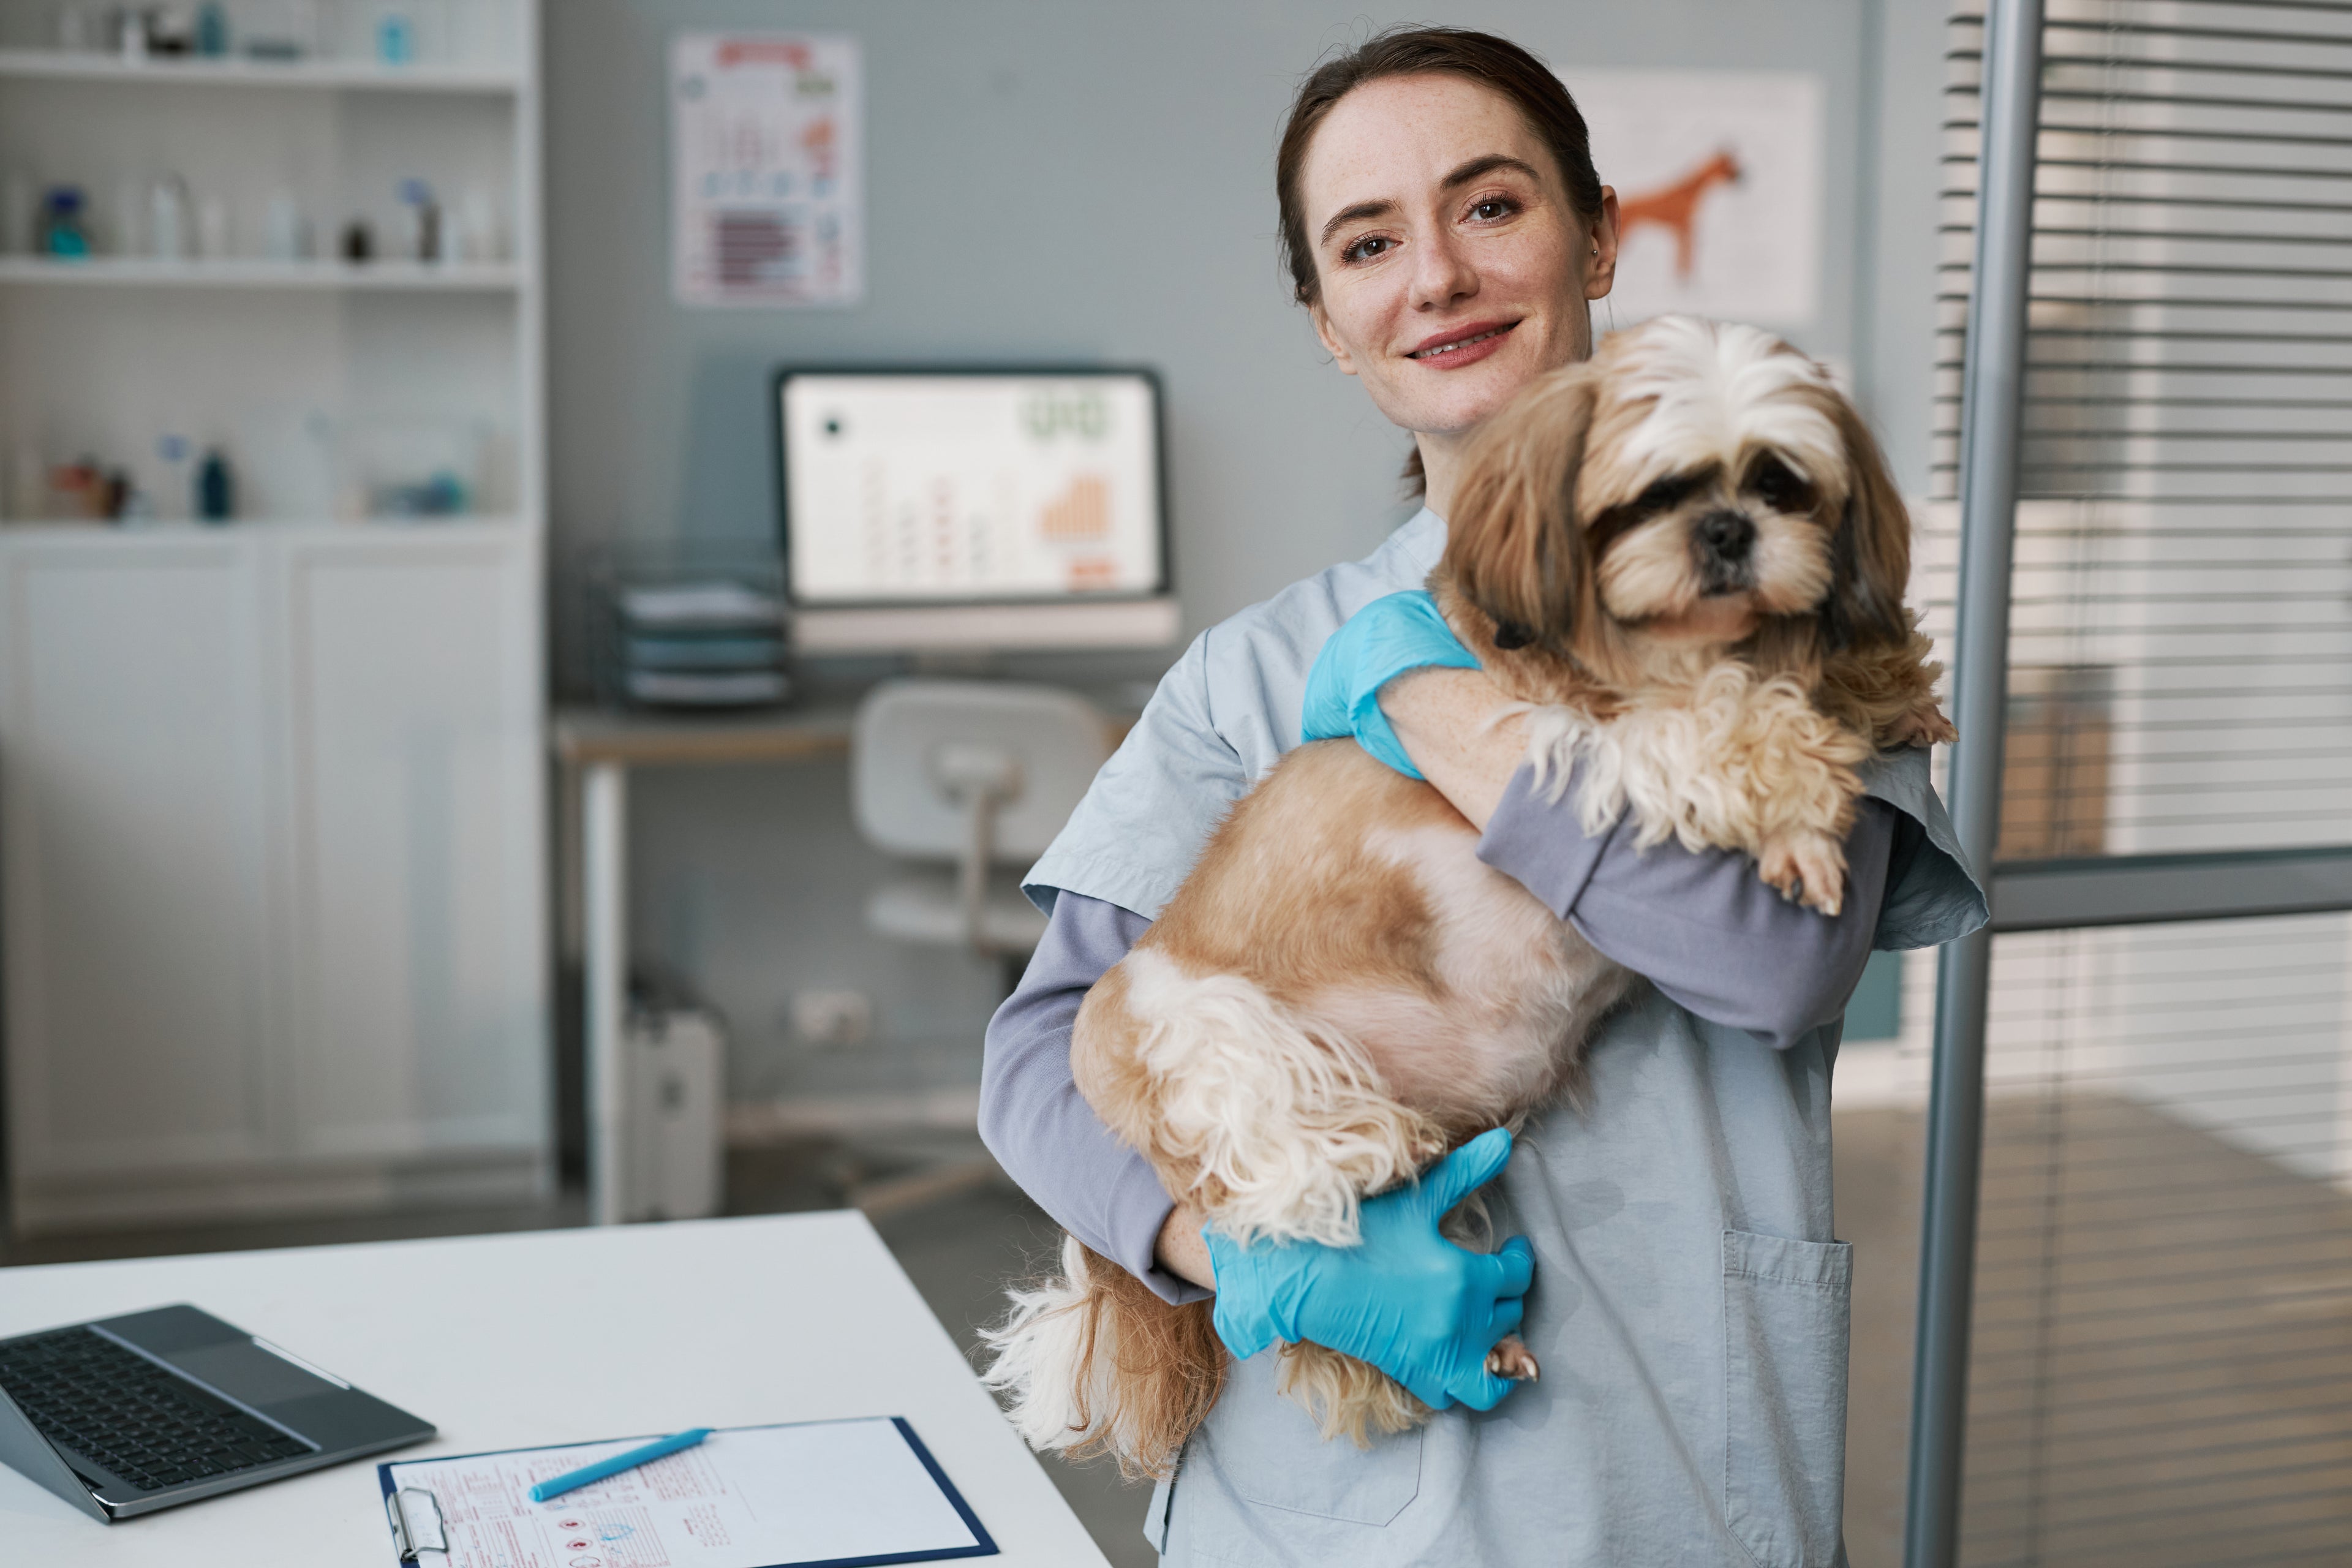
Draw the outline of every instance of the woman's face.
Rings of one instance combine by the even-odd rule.
[[[1605,216],[1588,236],[1573,213],[1554,159],[1510,100],[1490,89],[1449,73],[1375,79],[1335,103],[1311,142],[1302,170],[1302,203],[1321,290],[1311,310],[1319,337],[1343,371],[1362,380],[1379,409],[1398,426],[1437,437],[1462,435],[1503,405],[1534,376],[1590,354],[1589,301],[1609,292],[1615,258],[1615,194],[1604,190]]]

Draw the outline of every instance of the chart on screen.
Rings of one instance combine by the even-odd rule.
[[[798,373],[782,382],[788,559],[794,600],[803,605],[1036,600],[1154,593],[1163,582],[1155,393],[1147,376],[1120,374],[1070,376]]]

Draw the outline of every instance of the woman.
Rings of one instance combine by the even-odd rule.
[[[1085,991],[1149,927],[1225,808],[1298,737],[1302,698],[1319,650],[1360,607],[1421,583],[1436,558],[1464,441],[1533,377],[1591,352],[1590,300],[1607,294],[1616,257],[1615,198],[1592,172],[1582,121],[1555,77],[1520,48],[1479,34],[1425,28],[1383,34],[1312,73],[1297,100],[1276,163],[1282,238],[1298,296],[1334,360],[1413,441],[1428,506],[1365,562],[1335,567],[1212,629],[1191,646],[1027,885],[1052,924],[1023,985],[990,1026],[982,1130],[1001,1162],[1055,1218],[1171,1300],[1218,1291],[1217,1331],[1239,1359],[1217,1407],[1153,1500],[1147,1532],[1174,1563],[1838,1563],[1850,1258],[1831,1230],[1828,1086],[1842,1011],[1870,950],[1948,941],[1984,917],[1916,752],[1881,760],[1848,849],[1852,895],[1834,919],[1780,901],[1745,858],[1590,837],[1535,792],[1516,735],[1480,728],[1496,696],[1477,670],[1417,668],[1378,687],[1378,704],[1412,762],[1484,834],[1480,852],[1654,986],[1603,1026],[1591,1048],[1590,1111],[1553,1110],[1511,1145],[1500,1134],[1459,1150],[1439,1177],[1367,1203],[1361,1247],[1241,1248],[1215,1240],[1095,1118],[1070,1083],[1068,1031]],[[1309,1418],[1274,1391],[1272,1340],[1312,1338],[1371,1360],[1442,1407],[1426,1427],[1359,1448],[1320,1441]],[[1442,1204],[1496,1173],[1496,1216],[1532,1244],[1535,1270],[1477,1268],[1433,1229]],[[1513,1387],[1477,1373],[1486,1348],[1516,1322],[1544,1370],[1540,1383]]]

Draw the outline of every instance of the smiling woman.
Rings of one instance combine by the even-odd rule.
[[[1621,823],[1586,831],[1570,777],[1539,783],[1507,692],[1417,596],[1448,550],[1451,514],[1475,537],[1500,492],[1543,522],[1514,536],[1530,617],[1520,639],[1583,613],[1563,526],[1650,531],[1670,571],[1615,585],[1629,621],[1734,661],[1767,605],[1748,580],[1781,508],[1853,535],[1851,509],[1736,442],[1625,475],[1608,521],[1575,510],[1562,476],[1581,469],[1590,422],[1527,420],[1594,350],[1589,306],[1613,284],[1619,225],[1572,100],[1544,63],[1503,38],[1445,28],[1381,33],[1305,77],[1276,158],[1281,243],[1293,289],[1332,358],[1412,440],[1428,504],[1367,560],[1334,566],[1203,632],[1180,660],[1024,886],[1051,921],[1034,963],[989,1028],[979,1123],[999,1163],[1067,1232],[1059,1272],[1015,1293],[989,1376],[1033,1444],[1077,1456],[1104,1452],[1160,1479],[1147,1531],[1169,1565],[1709,1563],[1834,1568],[1840,1545],[1848,1253],[1831,1225],[1828,1087],[1843,1009],[1870,949],[1940,942],[1982,918],[1917,750],[1874,760],[1841,851],[1848,875],[1837,912],[1783,900],[1744,852],[1652,843]],[[1304,1104],[1285,1068],[1326,1062],[1315,1037],[1252,1031],[1286,1014],[1249,964],[1300,943],[1337,998],[1323,1047],[1416,1027],[1437,904],[1326,891],[1297,872],[1320,841],[1284,829],[1245,867],[1220,847],[1265,779],[1287,777],[1315,682],[1415,801],[1462,893],[1511,900],[1646,981],[1594,1023],[1580,1094],[1469,1142],[1394,1188],[1367,1176],[1353,1244],[1210,1231],[1204,1205],[1266,1173],[1226,1160],[1212,1183],[1162,1175],[1106,1121],[1184,1040],[1119,1011],[1155,953],[1206,932],[1194,993],[1223,1089],[1161,1108],[1206,1160]],[[1357,1441],[1322,1438],[1349,1394],[1325,1352],[1376,1370],[1422,1403],[1373,1408]],[[1419,841],[1336,794],[1310,816],[1352,856],[1399,857]],[[1500,1249],[1471,1252],[1437,1230],[1438,1215],[1483,1185]],[[1389,988],[1337,967],[1335,933],[1369,921]],[[1237,879],[1234,920],[1188,916],[1192,878],[1219,864]],[[1475,485],[1465,483],[1467,442],[1481,432],[1523,432]],[[1282,1163],[1310,1188],[1363,1140],[1340,1118],[1337,1156]],[[1478,956],[1516,964],[1535,950],[1492,923]],[[1528,1357],[1495,1361],[1515,1331]]]
[[[1382,415],[1417,437],[1406,477],[1423,485],[1432,510],[1444,513],[1461,441],[1537,374],[1591,354],[1590,302],[1610,292],[1618,246],[1617,195],[1594,173],[1583,117],[1554,75],[1516,45],[1475,34],[1428,29],[1384,35],[1317,69],[1303,85],[1276,156],[1281,245],[1297,300],[1310,310],[1318,335],[1342,372],[1360,378]]]

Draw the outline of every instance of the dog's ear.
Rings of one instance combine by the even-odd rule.
[[[1539,643],[1565,648],[1591,578],[1581,531],[1576,521],[1575,491],[1593,412],[1598,380],[1587,364],[1578,364],[1541,377],[1481,427],[1465,453],[1451,510],[1443,567],[1466,600],[1496,622],[1496,644],[1506,650]]]
[[[1822,611],[1823,630],[1831,647],[1840,650],[1860,645],[1903,647],[1909,641],[1910,625],[1903,605],[1910,574],[1911,521],[1878,445],[1861,416],[1846,398],[1832,393],[1830,396],[1844,452],[1849,487],[1842,515],[1835,523],[1832,544],[1832,584]]]

